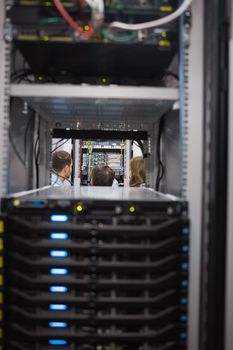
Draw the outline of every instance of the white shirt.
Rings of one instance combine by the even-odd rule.
[[[58,175],[53,173],[52,176],[51,181],[51,185],[56,186],[71,186],[71,185],[68,179],[66,179],[62,180]]]
[[[114,178],[112,185],[112,187],[118,187],[119,186],[118,181]]]

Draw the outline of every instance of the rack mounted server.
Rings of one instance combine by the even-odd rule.
[[[171,0],[132,0],[103,1],[104,10],[102,23],[97,29],[91,22],[90,9],[85,2],[73,0],[69,1],[62,1],[62,5],[68,16],[79,25],[81,33],[74,30],[61,15],[53,1],[19,1],[14,2],[7,15],[10,24],[9,34],[16,47],[20,51],[28,65],[27,69],[21,66],[13,67],[12,80],[18,82],[25,81],[41,83],[64,83],[104,85],[116,84],[121,85],[138,85],[155,86],[163,84],[162,78],[168,73],[171,61],[178,52],[178,21],[170,23],[162,27],[139,31],[128,31],[111,27],[110,22],[121,21],[129,23],[138,23],[160,18],[172,13],[177,8],[178,2]],[[88,35],[88,31],[94,32]]]
[[[2,200],[3,215],[0,222],[1,242],[4,241],[1,278],[3,295],[1,316],[2,320],[2,350],[53,350],[57,349],[72,350],[102,349],[121,350],[185,350],[187,337],[188,270],[189,252],[189,226],[187,210],[187,203],[155,192],[149,189],[135,189],[82,187],[84,188],[53,188],[22,196],[10,196]]]

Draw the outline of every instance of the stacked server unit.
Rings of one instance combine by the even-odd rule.
[[[7,15],[11,24],[10,39],[14,42],[16,51],[20,51],[28,65],[17,63],[17,59],[13,59],[13,67],[12,82],[33,82],[41,84],[48,83],[67,83],[99,85],[108,85],[112,84],[125,85],[159,86],[163,85],[163,78],[169,71],[168,67],[178,50],[178,26],[176,22],[162,27],[138,31],[129,31],[110,27],[110,23],[121,20],[130,23],[137,23],[149,21],[155,18],[160,18],[172,13],[177,7],[178,2],[171,0],[128,0],[100,1],[104,9],[99,15],[102,19],[100,24],[96,26],[89,7],[86,2],[73,0],[61,1],[61,6],[70,20],[75,22],[79,29],[75,30],[67,22],[55,5],[55,1],[16,0],[9,5]]]
[[[2,204],[6,215],[4,219],[4,279],[3,350],[53,350],[59,348],[66,350],[102,349],[121,350],[171,350],[186,349],[187,327],[189,229],[186,203],[178,200],[174,200],[150,190],[142,189],[137,190],[92,188],[82,188],[64,194],[62,189],[55,189],[21,197],[5,198]]]

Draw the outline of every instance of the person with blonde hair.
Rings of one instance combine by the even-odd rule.
[[[143,158],[138,156],[139,157],[135,157],[130,160],[130,187],[145,187],[146,176],[145,173],[145,162]]]

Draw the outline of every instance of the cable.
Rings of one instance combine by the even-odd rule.
[[[34,157],[36,173],[36,188],[39,188],[39,162],[40,144],[40,116],[38,120],[37,136],[36,141],[34,147]]]
[[[92,24],[95,29],[97,29],[101,27],[103,23],[104,19],[104,10],[105,12],[104,4],[104,0],[85,0],[85,1],[91,8],[91,14]]]
[[[11,130],[9,127],[9,140],[15,153],[22,164],[24,166],[25,166],[25,162],[24,159],[23,159],[18,151],[16,146],[13,140],[12,133],[11,135]]]
[[[89,37],[92,35],[93,35],[94,31],[91,25],[88,26],[89,30],[87,31],[83,30],[83,28],[77,24],[74,20],[66,10],[62,4],[60,0],[53,0],[54,4],[59,12],[65,20],[75,31],[84,36]]]
[[[57,142],[52,144],[52,146],[56,146],[57,147],[59,143],[63,141],[64,139],[65,138],[61,138],[61,139],[57,141]]]
[[[155,20],[143,23],[135,24],[129,24],[121,22],[113,22],[109,25],[112,27],[128,30],[135,30],[135,31],[152,28],[161,26],[170,22],[174,20],[183,14],[188,8],[191,4],[193,0],[184,0],[181,6],[175,11],[171,14],[160,19]]]
[[[51,17],[43,19],[42,19],[37,23],[40,25],[54,24],[59,23],[64,23],[66,22],[64,18],[56,17]]]
[[[164,175],[165,171],[164,165],[163,164],[161,160],[161,146],[162,134],[164,130],[165,117],[165,113],[160,119],[158,131],[157,146],[157,151],[158,169],[156,181],[156,191],[159,191],[160,183]]]
[[[65,139],[67,140],[63,143],[59,145],[54,149],[53,149],[51,153],[55,152],[55,151],[69,141],[71,139]]]
[[[27,149],[27,138],[28,132],[30,128],[31,122],[33,121],[33,117],[35,113],[33,112],[29,117],[29,119],[25,129],[24,140],[24,163],[26,167]]]
[[[26,125],[24,135],[24,156],[22,157],[19,152],[14,142],[13,137],[11,131],[11,125],[9,128],[9,140],[14,151],[16,155],[24,167],[26,167],[26,160],[27,140],[27,136],[31,122],[32,122],[34,114],[34,111],[32,110],[31,109],[32,113],[29,117],[29,119]],[[12,108],[12,104],[11,102],[10,111]]]
[[[125,35],[117,36],[119,35],[114,35],[105,30],[106,31],[102,31],[101,34],[104,38],[110,41],[117,42],[129,42],[134,41],[137,37],[137,33],[134,31],[132,31],[129,35]]]
[[[13,73],[12,73],[11,77],[12,81],[14,81],[21,78],[26,76],[28,75],[32,75],[32,73],[31,69],[27,69],[23,68],[21,69],[20,69],[16,71]]]

